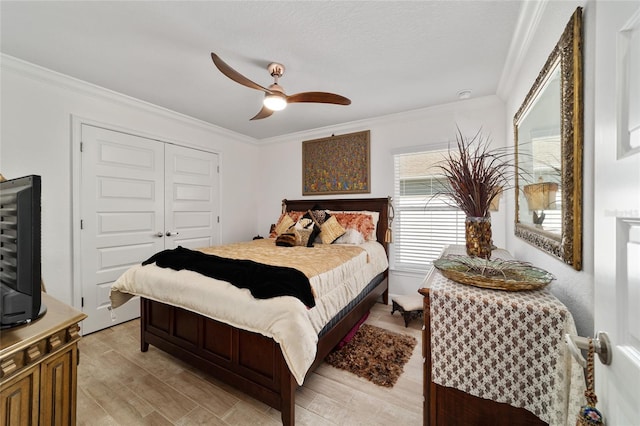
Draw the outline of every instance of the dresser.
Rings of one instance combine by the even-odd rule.
[[[575,423],[575,417],[584,400],[583,395],[585,386],[583,370],[570,356],[564,340],[564,333],[576,334],[572,316],[565,306],[547,290],[512,292],[480,288],[450,281],[434,268],[429,273],[420,292],[424,297],[423,355],[424,359],[424,425],[431,425],[537,425]],[[446,248],[444,254],[464,254],[464,247],[453,246]],[[511,256],[502,250],[499,255],[506,258]]]
[[[18,327],[0,331],[0,425],[75,425],[76,418],[77,367],[79,361],[78,342],[81,336],[79,323],[86,315],[44,293],[41,301],[47,306],[47,312],[40,319]]]

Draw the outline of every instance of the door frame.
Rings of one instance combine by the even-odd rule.
[[[167,137],[156,135],[137,129],[133,129],[77,115],[71,114],[71,180],[72,185],[71,202],[71,233],[72,257],[71,261],[72,275],[71,291],[73,308],[83,311],[82,302],[82,274],[80,262],[76,260],[81,259],[81,239],[80,235],[81,207],[81,165],[82,161],[80,147],[81,143],[82,125],[88,125],[157,141],[159,143],[170,144],[198,150],[218,155],[220,172],[219,177],[222,173],[223,156],[220,151],[204,147],[199,145],[173,141]],[[222,217],[216,224],[218,228],[216,245],[221,243]],[[220,206],[222,196],[221,183],[221,178],[219,178],[219,188],[217,202]]]

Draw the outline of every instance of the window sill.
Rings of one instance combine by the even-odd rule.
[[[389,268],[389,272],[395,275],[399,275],[411,277],[424,277],[428,273],[431,268],[431,266],[424,269],[395,268]]]

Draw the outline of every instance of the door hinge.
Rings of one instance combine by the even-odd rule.
[[[217,216],[217,223],[220,223],[220,218],[221,217]]]
[[[80,142],[80,152],[83,152],[83,142]]]
[[[80,228],[81,230],[84,229],[84,224],[83,220],[80,220]]]
[[[218,164],[217,169],[217,173],[220,173],[220,167]]]
[[[81,307],[84,307],[84,297],[81,297]]]

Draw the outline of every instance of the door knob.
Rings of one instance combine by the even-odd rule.
[[[155,236],[159,238],[162,238],[163,237],[163,233],[162,232],[158,232],[158,233],[153,236]]]
[[[611,365],[612,355],[611,344],[608,336],[606,332],[599,331],[593,339],[592,337],[595,353],[597,353],[600,360],[604,365]],[[589,347],[589,338],[567,334],[566,333],[565,339],[569,349],[573,356],[582,367],[586,367],[586,361],[582,355],[581,351],[582,349],[587,350]]]
[[[180,234],[179,233],[178,231],[173,232],[169,231],[167,231],[165,235],[168,237],[176,235]]]

